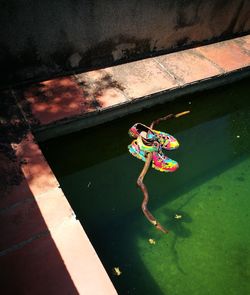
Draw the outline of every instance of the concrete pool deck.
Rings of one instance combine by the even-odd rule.
[[[0,146],[1,179],[0,184],[0,224],[2,233],[0,247],[0,271],[2,282],[0,289],[3,294],[117,294],[98,257],[63,193],[57,180],[45,159],[36,141],[43,140],[99,124],[155,104],[170,100],[178,96],[209,88],[250,76],[250,35],[234,39],[200,47],[94,71],[57,78],[1,92],[0,121],[1,125]],[[155,95],[165,93],[161,98]]]

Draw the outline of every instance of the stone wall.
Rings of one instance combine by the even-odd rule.
[[[196,44],[201,44],[220,40],[243,34],[250,33],[250,0],[209,0],[205,1],[199,0],[118,0],[56,0],[52,1],[46,0],[40,1],[30,0],[8,1],[1,1],[0,8],[0,63],[2,76],[0,82],[0,86],[32,80],[40,80],[68,72],[91,69],[128,61],[177,50]]]

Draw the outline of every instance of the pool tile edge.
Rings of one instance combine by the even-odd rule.
[[[16,157],[15,163],[20,164],[20,172],[23,176],[23,180],[20,184],[26,183],[27,190],[19,190],[19,194],[28,194],[18,202],[13,201],[0,210],[0,224],[4,226],[0,249],[0,258],[1,272],[6,282],[0,289],[7,294],[17,293],[15,284],[9,282],[19,275],[18,288],[23,290],[27,289],[30,294],[87,294],[92,295],[113,294],[117,293],[99,258],[61,189],[57,180],[44,157],[32,134],[28,132],[19,143],[12,147]],[[18,190],[19,184],[14,184],[10,187]],[[47,262],[46,257],[50,257]]]

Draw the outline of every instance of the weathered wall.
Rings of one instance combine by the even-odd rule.
[[[141,58],[155,54],[179,49],[197,43],[227,38],[239,34],[250,32],[250,0],[236,0],[232,1],[222,0],[130,0],[52,0],[37,1],[33,0],[12,0],[6,1],[2,0],[0,10],[0,63],[2,76],[0,81],[1,85],[33,79],[41,79],[50,77],[57,74],[75,69],[87,69],[110,65],[118,62]]]

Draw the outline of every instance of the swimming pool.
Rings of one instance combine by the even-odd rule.
[[[41,147],[74,211],[81,222],[105,267],[119,294],[168,294],[172,295],[231,294],[250,294],[250,107],[249,79],[234,84],[180,99],[103,125],[42,143]],[[157,124],[157,129],[171,133],[180,141],[180,149],[166,153],[169,157],[179,161],[180,169],[171,174],[165,174],[151,169],[144,179],[150,194],[149,208],[157,218],[170,232],[167,236],[156,230],[145,218],[140,209],[142,193],[136,186],[136,181],[144,163],[129,155],[126,147],[131,141],[127,134],[128,129],[136,122],[149,124],[152,120],[167,114],[180,112],[188,109],[192,110],[190,115]],[[119,267],[122,273],[119,277],[113,274],[112,267]],[[176,214],[181,215],[180,219],[174,218]],[[148,239],[155,241],[152,245]]]

